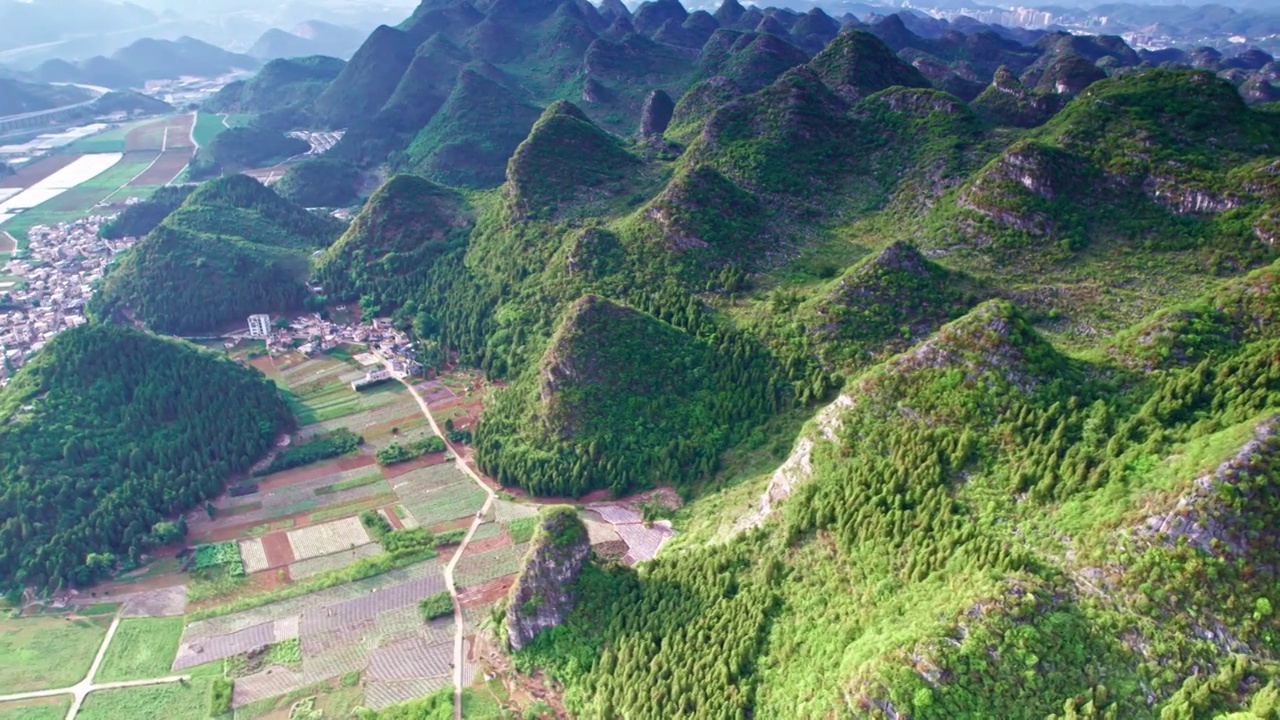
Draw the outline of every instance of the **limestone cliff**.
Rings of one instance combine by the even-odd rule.
[[[511,590],[506,615],[506,628],[511,649],[518,651],[527,646],[543,631],[563,623],[573,609],[577,599],[572,589],[587,558],[590,548],[587,529],[572,507],[554,506],[543,509],[538,527],[520,573]]]

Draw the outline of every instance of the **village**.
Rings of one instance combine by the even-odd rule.
[[[224,347],[229,350],[245,339],[264,341],[268,355],[282,355],[293,351],[310,358],[344,344],[366,347],[367,351],[356,356],[356,360],[364,367],[383,365],[382,369],[370,369],[364,378],[352,382],[353,390],[394,377],[400,378],[423,375],[424,368],[418,358],[413,342],[407,333],[395,327],[389,318],[375,318],[370,322],[356,325],[344,324],[324,319],[317,312],[290,318],[280,318],[273,322],[269,314],[256,314],[248,317],[246,330],[230,334]],[[346,312],[346,306],[337,306],[338,312]]]
[[[86,322],[85,305],[95,283],[99,280],[114,257],[132,246],[136,238],[108,241],[100,237],[98,228],[110,218],[101,216],[91,216],[77,221],[50,226],[36,225],[28,234],[28,244],[25,252],[16,253],[0,271],[0,276],[14,276],[18,279],[0,280],[0,376],[0,386],[6,384],[10,376],[58,333]]]
[[[104,240],[98,232],[110,217],[92,216],[75,221],[52,226],[38,225],[29,230],[27,250],[15,254],[0,271],[0,299],[0,388],[58,332],[86,323],[85,304],[115,256],[130,248],[138,239]],[[290,318],[256,314],[249,317],[245,328],[226,335],[225,347],[230,349],[243,340],[264,340],[268,354],[278,355],[294,351],[309,357],[345,344],[367,347],[364,366],[383,365],[383,369],[372,368],[366,380],[371,383],[392,377],[422,376],[423,369],[408,333],[394,327],[390,319],[378,317],[367,323],[345,324],[321,318],[313,313]],[[338,306],[338,313],[345,313],[346,306]]]

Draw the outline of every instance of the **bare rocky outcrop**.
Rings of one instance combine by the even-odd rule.
[[[506,631],[511,649],[517,651],[527,647],[541,632],[564,623],[578,601],[573,589],[590,553],[590,541],[586,527],[573,508],[568,506],[553,506],[544,509],[524,563],[510,594],[506,614]]]
[[[671,97],[663,90],[659,89],[650,92],[646,98],[642,109],[639,130],[639,135],[643,137],[658,136],[663,134],[671,121],[674,109],[674,103]]]
[[[1248,519],[1237,515],[1224,505],[1221,491],[1224,486],[1234,486],[1240,479],[1253,473],[1255,463],[1264,452],[1273,451],[1272,439],[1280,430],[1280,415],[1273,415],[1262,422],[1255,428],[1254,435],[1236,454],[1219,465],[1215,470],[1196,479],[1191,492],[1179,499],[1175,506],[1169,511],[1151,516],[1138,528],[1138,536],[1161,540],[1172,545],[1184,538],[1188,544],[1210,554],[1225,554],[1231,556],[1244,556],[1248,553],[1249,536]]]

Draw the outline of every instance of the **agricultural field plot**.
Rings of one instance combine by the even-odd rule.
[[[258,493],[233,498],[226,495],[214,502],[215,516],[211,521],[204,512],[193,513],[188,519],[192,542],[238,538],[247,539],[303,523],[313,523],[357,513],[364,509],[389,504],[396,500],[386,480],[370,477],[374,473],[372,458],[358,467],[343,470],[349,458],[337,462],[288,470],[261,478]],[[277,525],[283,521],[290,521],[287,526]]]
[[[418,617],[417,604],[421,597],[444,591],[444,580],[436,563],[435,573],[366,591],[340,600],[325,592],[308,595],[309,606],[291,605],[287,610],[295,614],[232,633],[195,640],[204,651],[199,654],[205,663],[216,655],[226,658],[259,651],[262,646],[287,640],[295,642],[301,661],[259,668],[237,680],[232,704],[237,707],[257,704],[266,699],[302,689],[310,685],[358,672],[370,679],[399,682],[432,679],[448,682],[452,655],[452,628],[450,620],[425,623]],[[180,651],[177,666],[188,662]]]
[[[169,123],[169,119],[160,119],[151,122],[130,126],[123,138],[123,151],[141,151],[145,150],[160,151],[165,148],[165,130]],[[118,136],[116,131],[113,135]]]
[[[234,710],[234,720],[286,720],[292,717],[314,717],[308,712],[319,712],[321,718],[337,720],[354,717],[353,709],[364,704],[365,691],[360,682],[360,673],[349,673],[339,678],[310,685],[261,701],[242,705]],[[298,710],[290,712],[296,704]]]
[[[139,718],[204,718],[208,716],[208,698],[212,677],[193,677],[189,682],[93,691],[88,695],[76,716],[76,720],[127,720]]]
[[[124,152],[129,150],[127,138],[137,130],[155,122],[150,120],[142,120],[123,124],[105,130],[101,132],[78,139],[71,143],[56,149],[54,153],[65,154],[109,153]],[[147,147],[139,147],[134,149],[160,149],[158,142],[153,148]]]
[[[210,113],[196,113],[193,135],[197,147],[207,147],[217,135],[230,128],[224,123],[224,116]]]
[[[188,165],[193,153],[189,147],[184,149],[168,150],[159,155],[150,167],[129,181],[126,192],[130,192],[137,188],[154,188],[171,184]]]
[[[310,434],[329,432],[338,427],[347,427],[358,433],[369,427],[410,415],[416,404],[405,388],[397,383],[385,383],[379,387],[356,393],[346,384],[339,390],[299,402],[293,409],[303,427],[297,432],[303,436]]]
[[[127,153],[119,162],[97,175],[62,191],[46,193],[39,204],[32,207],[23,199],[30,191],[10,199],[7,204],[30,208],[5,222],[7,215],[0,210],[0,223],[4,223],[4,228],[16,236],[24,237],[31,227],[41,224],[47,225],[75,220],[91,214],[101,205],[116,196],[119,190],[150,165],[157,156],[155,152]],[[145,197],[152,193],[154,188],[135,188],[129,195]],[[80,159],[115,156],[89,155]],[[122,200],[128,196],[123,195],[118,198]]]
[[[508,545],[473,553],[469,547],[455,567],[454,579],[457,585],[463,587],[473,586],[517,573],[528,548],[528,543],[520,545]]]
[[[435,691],[448,687],[452,684],[451,675],[435,678],[381,682],[370,682],[366,688],[366,705],[373,709],[380,709],[427,695]]]
[[[60,615],[43,615],[32,617],[0,620],[0,687],[8,694],[69,686],[77,683],[85,677],[110,623],[110,617],[77,618],[70,620]]]
[[[107,173],[123,159],[122,153],[79,156],[69,163],[18,193],[0,203],[0,225],[16,237],[23,238],[30,227],[39,222],[40,208],[72,189],[94,181],[100,176]]]
[[[66,717],[71,705],[72,700],[70,694],[52,697],[4,703],[0,703],[0,720],[62,720]]]
[[[653,559],[666,541],[675,535],[670,523],[664,520],[646,523],[641,513],[632,507],[622,504],[609,503],[588,505],[580,513],[588,529],[592,544],[600,554],[612,557],[618,556],[617,544],[621,543],[625,548],[621,553],[622,562],[631,565]]]
[[[295,581],[302,580],[323,572],[340,569],[356,562],[364,558],[371,557],[382,552],[381,546],[375,543],[365,545],[324,556],[294,562],[288,566],[290,578]]]
[[[33,186],[51,176],[79,159],[77,155],[65,154],[55,154],[18,166],[14,174],[0,179],[0,188],[15,188],[24,189]]]
[[[496,521],[502,523],[511,523],[512,521],[524,518],[532,518],[537,516],[538,512],[537,508],[530,505],[517,503],[499,498],[496,498],[493,507]]]
[[[184,624],[181,617],[160,618],[128,618],[121,620],[94,679],[94,683],[100,683],[160,677],[168,675],[177,651]]]
[[[368,544],[373,541],[357,516],[311,526],[286,533],[295,558],[301,560],[305,560],[322,556]]]
[[[191,127],[195,116],[191,113],[185,113],[131,127],[130,131],[124,137],[124,151],[145,150],[168,150],[178,148],[193,148],[190,137]]]
[[[442,578],[440,564],[435,558],[403,568],[395,569],[370,578],[340,585],[297,597],[226,615],[191,622],[185,628],[175,667],[184,662],[189,666],[208,661],[199,659],[193,662],[183,656],[191,653],[190,645],[194,643],[207,643],[210,639],[284,621],[281,640],[290,637],[287,627],[288,622],[294,622],[293,636],[297,635],[296,625],[303,613],[309,609],[320,608],[378,592],[384,589],[422,578]],[[272,639],[265,642],[276,642]]]
[[[406,414],[396,418],[366,427],[361,432],[368,446],[375,451],[396,443],[404,445],[434,435],[428,423],[414,402],[412,407],[406,406]]]
[[[441,467],[455,474],[458,480],[450,484],[442,485],[428,481],[415,481],[414,477],[423,471],[416,471],[396,479],[392,488],[400,498],[402,504],[421,526],[429,528],[444,522],[473,515],[482,507],[488,495],[472,481],[464,476],[450,462],[422,469],[426,471],[438,471]]]

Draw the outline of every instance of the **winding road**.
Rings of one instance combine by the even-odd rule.
[[[445,442],[446,449],[454,455],[456,466],[486,492],[486,502],[473,518],[466,534],[444,570],[444,578],[453,603],[455,630],[453,671],[454,693],[454,720],[462,720],[462,708],[464,637],[464,619],[458,598],[454,577],[455,567],[482,521],[483,516],[487,514],[495,499],[495,493],[467,463],[442,431],[432,414],[427,403],[416,388],[401,375],[396,373],[396,378],[407,388],[416,401],[434,433]]]
[[[189,675],[172,676],[160,678],[102,683],[94,683],[92,678],[96,675],[119,624],[121,617],[118,612],[112,622],[84,679],[73,686],[46,690],[0,695],[0,702],[16,701],[70,695],[74,698],[66,717],[67,720],[73,720],[78,712],[86,696],[92,691],[182,682],[190,679]]]

